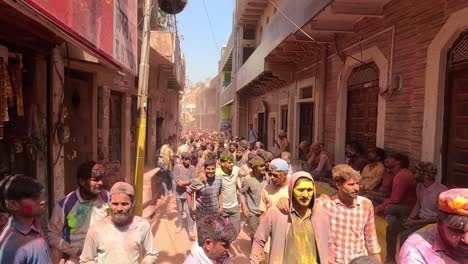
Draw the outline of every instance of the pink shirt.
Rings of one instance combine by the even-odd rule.
[[[421,233],[415,233],[409,237],[403,245],[400,251],[398,259],[398,263],[411,264],[457,264],[468,263],[468,256],[465,260],[457,261],[450,257],[445,253],[446,249],[437,231],[437,227],[428,230]]]

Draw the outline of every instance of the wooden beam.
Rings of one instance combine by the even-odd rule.
[[[331,4],[331,9],[332,13],[336,14],[345,15],[356,15],[370,17],[383,17],[383,3],[381,2],[352,3],[340,2],[335,2]]]
[[[352,23],[345,23],[342,21],[333,21],[319,20],[315,20],[310,22],[307,26],[310,30],[315,31],[323,32],[344,33],[355,33],[354,30],[354,24]]]

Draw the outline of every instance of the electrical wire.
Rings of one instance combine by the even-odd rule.
[[[208,13],[208,11],[206,5],[205,0],[203,0],[204,9],[208,20],[212,35],[213,40],[215,45],[218,52],[221,52],[218,44],[216,40],[216,39],[212,25],[210,17]]]
[[[311,36],[306,32],[298,25],[283,12],[272,0],[268,0],[276,9],[279,13],[293,25],[302,33],[316,44],[325,49],[329,51],[331,51],[327,46],[321,43]],[[332,51],[332,52],[339,56],[345,56],[355,60],[367,66],[372,69],[378,74],[377,70],[371,65],[353,56],[342,53],[341,53],[337,50]]]

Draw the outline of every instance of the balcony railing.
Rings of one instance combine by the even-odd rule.
[[[221,89],[220,93],[219,104],[221,106],[228,104],[234,100],[236,92],[236,88],[235,79],[225,88]]]
[[[227,66],[229,66],[227,68],[228,70],[232,69],[232,56],[234,44],[234,39],[235,33],[236,32],[232,31],[230,37],[226,46],[223,50],[219,64],[219,71],[221,71]],[[227,65],[228,64],[229,64],[231,65]]]

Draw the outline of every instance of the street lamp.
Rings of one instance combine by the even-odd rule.
[[[141,56],[138,75],[138,111],[139,115],[137,131],[137,145],[136,150],[135,173],[134,181],[135,195],[135,214],[142,216],[142,200],[143,180],[145,157],[145,142],[147,122],[147,115],[146,111],[148,88],[149,66],[149,56],[150,36],[151,32],[150,23],[152,6],[152,0],[145,0],[144,6],[143,19],[142,41],[141,50]],[[158,3],[162,11],[171,14],[176,14],[182,11],[189,0],[158,0]]]

